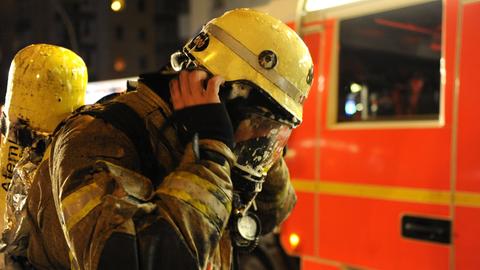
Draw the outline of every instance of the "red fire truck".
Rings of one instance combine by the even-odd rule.
[[[320,10],[303,12],[296,25],[310,49],[315,63],[315,82],[305,106],[304,123],[292,134],[286,158],[298,197],[297,207],[281,228],[280,239],[288,253],[300,258],[299,267],[304,270],[319,269],[480,269],[480,183],[480,126],[475,119],[480,99],[480,54],[478,48],[480,41],[480,0],[403,1],[366,0]]]

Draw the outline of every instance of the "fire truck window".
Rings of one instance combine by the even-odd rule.
[[[436,1],[356,18],[346,19],[340,22],[339,50],[338,109],[338,122],[359,121],[392,120],[413,120],[438,119],[440,102],[440,71],[442,24],[442,1]]]

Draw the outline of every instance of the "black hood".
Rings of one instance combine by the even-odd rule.
[[[171,105],[171,100],[169,87],[169,83],[171,79],[177,77],[178,73],[172,70],[168,66],[163,68],[158,71],[141,74],[140,73],[138,81],[145,84],[147,86],[166,102]]]

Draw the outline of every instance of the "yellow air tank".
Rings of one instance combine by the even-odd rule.
[[[24,48],[15,55],[10,67],[5,101],[2,117],[2,138],[0,148],[0,177],[1,181],[0,198],[0,217],[1,227],[3,229],[5,206],[6,191],[10,183],[15,165],[21,157],[24,147],[29,146],[40,137],[48,136],[62,120],[74,110],[84,104],[87,81],[87,69],[83,60],[75,53],[67,49],[57,46],[45,44],[35,44]]]

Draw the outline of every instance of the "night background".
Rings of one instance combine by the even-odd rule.
[[[71,49],[82,57],[88,68],[90,81],[96,81],[135,76],[140,73],[157,70],[168,61],[170,54],[179,48],[209,20],[221,14],[226,10],[238,7],[252,7],[270,2],[265,0],[177,0],[173,1],[163,0],[23,0],[1,0],[0,8],[0,103],[4,103],[9,67],[16,52],[30,44],[39,43],[47,43],[61,46]]]

